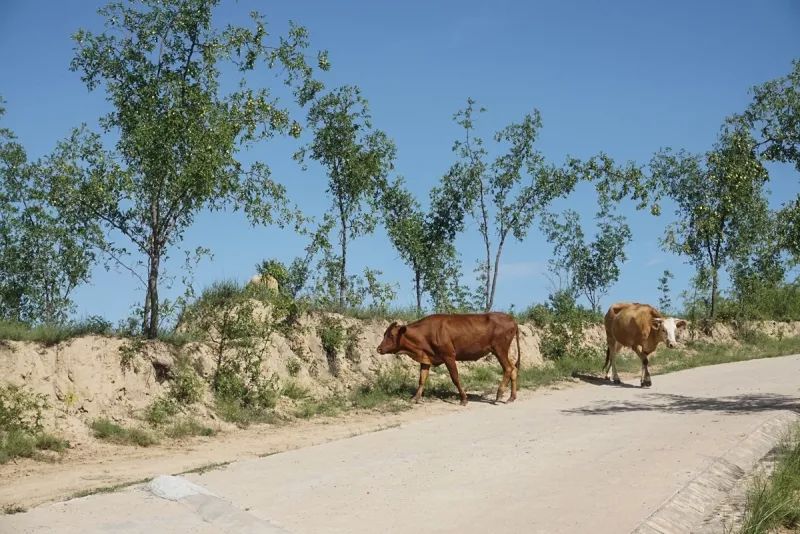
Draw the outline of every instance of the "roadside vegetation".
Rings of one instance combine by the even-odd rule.
[[[40,460],[52,460],[69,447],[69,443],[57,436],[43,430],[42,419],[48,407],[46,399],[43,395],[32,392],[24,388],[8,384],[0,386],[0,464],[22,457]]]
[[[763,534],[775,532],[797,532],[800,528],[800,426],[794,426],[787,437],[779,445],[772,471],[768,475],[756,477],[748,489],[744,518],[738,534]]]

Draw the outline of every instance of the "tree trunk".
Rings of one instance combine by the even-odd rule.
[[[501,236],[499,241],[494,264],[494,270],[492,274],[491,289],[488,295],[486,312],[488,312],[492,310],[499,268],[499,264],[505,238],[505,236]],[[488,285],[488,277],[487,279],[487,287]]]
[[[421,300],[422,295],[421,286],[421,273],[419,268],[414,263],[415,280],[416,306],[417,314],[421,315],[422,311]]]
[[[149,317],[146,315],[147,328],[145,334],[148,339],[156,339],[158,334],[159,314],[158,285],[158,281],[160,261],[160,250],[154,248],[149,259],[148,286],[148,300],[146,305],[149,305]]]
[[[710,317],[712,320],[715,318],[716,308],[717,295],[718,277],[718,272],[716,268],[712,268],[712,281],[711,298]]]
[[[339,307],[344,310],[346,302],[345,298],[347,290],[346,265],[347,234],[346,221],[342,215],[341,249],[341,260],[339,282]]]

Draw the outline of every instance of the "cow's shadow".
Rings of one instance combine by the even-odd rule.
[[[425,398],[438,400],[449,404],[458,405],[460,404],[460,398],[456,392],[433,392],[428,395],[427,391],[423,397],[423,403]],[[467,393],[467,399],[469,403],[474,402],[488,404],[495,404],[494,400],[477,393]],[[496,404],[504,404],[506,401],[501,401]]]
[[[599,377],[591,375],[580,373],[575,372],[571,375],[575,378],[577,378],[583,382],[597,386],[609,386],[623,388],[639,388],[640,386],[623,382],[618,384],[616,384],[609,380]]]

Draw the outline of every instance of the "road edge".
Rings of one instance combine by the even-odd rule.
[[[678,532],[692,532],[697,529],[720,501],[732,490],[740,479],[754,469],[758,464],[779,442],[785,435],[789,426],[793,423],[800,422],[800,414],[785,411],[762,423],[736,444],[715,460],[706,468],[665,501],[649,516],[633,530],[631,534],[670,534]]]

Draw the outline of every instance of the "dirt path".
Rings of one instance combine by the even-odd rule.
[[[195,531],[346,532],[628,532],[723,455],[727,457],[766,423],[800,410],[800,355],[693,369],[655,377],[653,389],[590,384],[528,393],[521,402],[506,407],[473,402],[466,410],[436,402],[405,414],[378,417],[358,428],[353,421],[332,426],[328,437],[392,424],[394,428],[232,464],[224,468],[181,477],[201,486],[198,494],[179,497],[177,502],[160,498],[140,487],[39,507],[27,513],[0,517],[0,532],[24,532]],[[266,430],[251,441],[265,440],[263,448],[253,447],[253,454],[270,449],[270,434]],[[309,424],[308,443],[315,441],[325,425]]]

